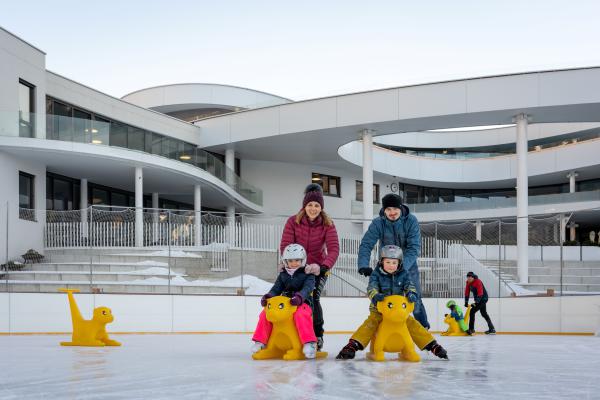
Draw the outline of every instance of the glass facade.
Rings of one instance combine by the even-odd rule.
[[[35,209],[35,178],[33,175],[20,171],[19,172],[19,218],[24,220],[35,221],[35,212],[30,211]]]
[[[64,211],[80,209],[80,180],[48,172],[46,176],[46,210]],[[98,183],[88,182],[88,204],[92,205],[113,206],[117,209],[124,207],[135,207],[135,196],[134,192],[127,191],[97,184]],[[192,204],[164,199],[159,199],[159,207],[163,208],[181,210],[189,210],[193,209]],[[151,195],[145,195],[143,207],[150,208],[152,205]]]
[[[141,151],[186,163],[206,171],[224,182],[245,198],[257,204],[262,205],[262,191],[246,182],[240,178],[240,159],[235,159],[235,167],[232,172],[224,165],[224,156],[205,151],[190,143],[119,122],[69,104],[50,97],[46,97],[47,139],[87,143],[127,148],[132,150]]]
[[[493,157],[507,155],[516,153],[515,143],[473,148],[413,148],[397,146],[386,144],[376,143],[376,146],[409,155],[438,159],[468,159]],[[576,132],[568,134],[533,140],[528,140],[528,152],[534,152],[546,149],[568,145],[600,138],[600,129],[592,129],[584,131]]]
[[[514,188],[496,189],[457,189],[425,187],[408,184],[399,183],[399,194],[403,197],[403,201],[408,204],[436,203],[459,202],[468,202],[473,201],[516,197],[516,191]],[[529,195],[533,196],[565,193],[569,193],[569,183],[552,185],[538,186],[529,187]],[[600,190],[600,179],[576,181],[576,192]]]
[[[324,195],[336,197],[341,197],[341,181],[340,177],[332,176],[327,175],[318,173],[312,173],[312,183],[318,184],[322,187]]]
[[[363,182],[358,180],[356,182],[356,201],[363,201]],[[373,184],[373,202],[374,204],[378,204],[380,203],[379,199],[380,195],[379,184]]]
[[[19,80],[19,86],[18,90],[19,96],[19,136],[24,137],[34,137],[35,128],[34,119],[35,111],[34,107],[35,103],[35,86],[32,85],[23,80]]]

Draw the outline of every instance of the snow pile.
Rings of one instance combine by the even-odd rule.
[[[153,275],[168,276],[169,274],[169,270],[162,267],[151,267],[146,269],[137,271],[134,272],[135,275]],[[171,272],[171,276],[181,276],[183,275],[172,270]]]
[[[233,288],[244,287],[247,295],[261,295],[267,293],[271,288],[273,284],[251,275],[246,274],[221,280],[195,280],[187,281],[182,274],[172,273],[172,277],[170,281],[170,285],[179,286],[204,287],[212,287]],[[145,279],[138,279],[130,281],[121,281],[120,284],[145,285],[158,285],[163,286],[169,284],[168,279],[155,276]],[[148,275],[168,275],[163,272],[159,274],[155,273],[148,273]],[[143,271],[150,271],[151,269]]]
[[[537,295],[541,292],[534,291],[527,289],[524,288],[514,282],[506,282],[507,286],[517,295],[515,296],[526,296]]]

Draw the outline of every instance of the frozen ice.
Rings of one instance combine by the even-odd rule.
[[[68,337],[59,335],[23,336],[0,336],[0,399],[55,398],[86,399],[282,399],[388,399],[395,398],[418,399],[558,399],[563,398],[600,399],[600,339],[592,336],[521,336],[513,335],[437,338],[448,350],[450,361],[444,361],[422,351],[422,363],[395,362],[391,353],[387,362],[377,363],[365,360],[363,352],[358,353],[357,360],[339,361],[333,358],[348,339],[346,334],[325,335],[325,350],[329,351],[329,358],[324,360],[292,361],[253,361],[250,356],[251,339],[248,334],[172,335],[111,335],[123,343],[123,347],[103,348],[62,347],[57,344]]]

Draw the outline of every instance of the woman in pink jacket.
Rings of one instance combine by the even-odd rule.
[[[307,264],[305,268],[306,273],[316,274],[315,288],[313,294],[313,324],[315,333],[317,337],[317,347],[320,352],[323,346],[324,321],[322,308],[320,302],[320,296],[326,282],[330,269],[334,266],[339,254],[339,242],[337,232],[332,220],[324,211],[324,200],[321,185],[311,184],[306,187],[302,208],[299,212],[288,219],[284,228],[280,245],[280,254],[288,244],[296,243],[302,245],[307,251]]]

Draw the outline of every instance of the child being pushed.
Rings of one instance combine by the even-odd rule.
[[[383,318],[376,306],[378,302],[383,301],[386,296],[395,295],[405,296],[409,302],[415,303],[418,299],[416,289],[402,265],[403,253],[400,247],[392,245],[387,245],[380,250],[380,261],[370,277],[367,289],[367,293],[371,301],[369,316],[352,336],[348,343],[338,354],[337,359],[353,359],[356,352],[365,348],[373,337]],[[447,352],[433,337],[413,316],[409,316],[406,322],[408,330],[415,344],[422,350],[430,351],[439,358],[448,359]]]
[[[316,356],[316,345],[317,339],[314,332],[311,307],[312,299],[312,293],[315,287],[315,275],[305,273],[305,267],[307,255],[305,249],[300,244],[290,244],[283,250],[282,259],[285,268],[279,273],[276,281],[270,291],[261,298],[261,305],[265,307],[269,298],[280,295],[291,297],[290,304],[298,307],[294,314],[294,320],[303,348],[303,352],[306,358],[310,359]],[[256,353],[265,347],[271,334],[273,326],[266,318],[264,309],[259,316],[259,320],[253,338],[252,352]]]

